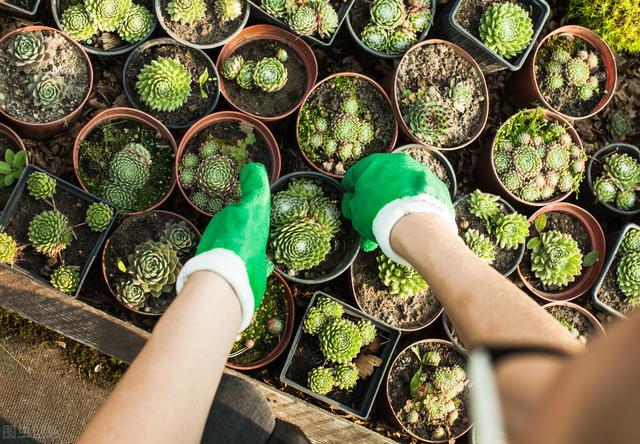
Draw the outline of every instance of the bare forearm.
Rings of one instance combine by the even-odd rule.
[[[240,307],[234,291],[224,279],[214,272],[196,272],[191,276],[183,290],[158,323],[150,339],[81,437],[80,442],[94,443],[105,442],[170,443],[195,443],[200,441],[202,431],[230,350],[239,327],[241,318]]]

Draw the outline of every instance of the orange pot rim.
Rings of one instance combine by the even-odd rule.
[[[604,328],[598,319],[589,311],[585,308],[579,305],[572,302],[564,301],[555,301],[543,305],[542,308],[546,309],[551,307],[558,306],[568,307],[574,309],[587,318],[592,325],[595,330],[603,335],[607,334],[606,333]]]

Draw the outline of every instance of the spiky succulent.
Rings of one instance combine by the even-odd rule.
[[[195,238],[195,234],[184,220],[176,223],[167,223],[160,238],[161,241],[166,243],[173,247],[177,252],[187,252],[194,244]]]
[[[135,201],[133,193],[129,190],[119,185],[114,184],[110,182],[108,182],[103,185],[101,195],[102,198],[118,208],[121,213],[125,213],[131,210]]]
[[[344,313],[344,309],[342,305],[338,302],[332,299],[322,296],[318,298],[318,299],[314,306],[323,313],[326,319],[335,318],[340,318]]]
[[[608,157],[605,161],[604,169],[610,176],[614,180],[626,189],[634,185],[640,181],[640,166],[636,160],[625,152],[621,154],[614,154]]]
[[[356,324],[349,320],[340,318],[333,318],[327,320],[323,325],[318,335],[321,350],[324,356],[330,361],[337,363],[346,363],[352,361],[358,354],[362,346],[362,339]]]
[[[136,143],[129,143],[120,151],[114,155],[109,165],[109,172],[111,182],[125,189],[133,191],[140,189],[147,183],[150,173],[150,167],[152,162],[150,153],[142,144]]]
[[[300,35],[311,35],[315,33],[318,28],[317,17],[315,8],[311,5],[306,4],[298,7],[288,18],[288,24],[294,32]]]
[[[44,254],[50,257],[54,257],[68,246],[71,242],[73,238],[73,231],[68,220],[67,216],[56,210],[47,210],[36,215],[31,221],[28,228],[28,238],[36,252]]]
[[[38,68],[43,63],[47,61],[50,57],[50,53],[48,50],[48,44],[44,41],[43,36],[41,31],[30,31],[28,32],[20,32],[10,46],[7,51],[12,57],[13,64],[17,67],[22,69],[28,72]]]
[[[137,4],[133,4],[127,12],[123,20],[118,27],[118,34],[122,40],[132,44],[136,43],[145,38],[147,34],[151,31],[155,18],[154,16],[145,6]]]
[[[505,2],[494,5],[486,10],[480,20],[479,34],[482,41],[486,46],[500,56],[507,58],[512,58],[523,52],[527,47],[531,41],[533,34],[533,25],[532,20],[528,12],[523,8],[515,3]]]
[[[463,238],[468,248],[477,256],[489,264],[492,264],[496,256],[495,246],[491,240],[491,239],[475,229],[469,229],[464,233]]]
[[[578,244],[571,235],[554,230],[550,230],[540,234],[540,236],[528,244],[528,248],[531,249],[531,260],[532,264],[531,268],[537,278],[546,286],[555,286],[562,287],[574,281],[577,276],[581,274],[583,256],[579,248]]]
[[[177,276],[181,266],[180,262],[175,250],[168,243],[148,241],[140,245],[136,246],[134,253],[128,256],[130,271],[133,278],[132,282],[142,288],[145,293],[150,293],[153,297],[158,297],[163,293],[171,291],[176,281]]]
[[[255,84],[254,79],[255,62],[248,60],[241,67],[235,78],[238,85],[242,88],[248,90],[254,88]]]
[[[253,81],[256,86],[266,92],[276,92],[283,88],[287,82],[288,74],[286,67],[275,57],[265,57],[257,62],[253,71]]]
[[[261,6],[267,14],[277,18],[283,17],[287,12],[287,4],[286,0],[261,0]]]
[[[584,61],[576,58],[568,62],[566,69],[566,75],[567,81],[571,84],[575,86],[579,86],[584,85],[588,81],[590,74],[590,69],[588,64]]]
[[[620,289],[628,298],[636,298],[640,296],[640,252],[635,252],[630,254],[625,254],[619,261],[617,269],[617,281]]]
[[[518,248],[520,244],[524,244],[529,233],[529,225],[527,219],[523,214],[515,213],[504,214],[498,217],[495,221],[493,229],[498,245],[502,249],[507,249],[509,250]]]
[[[367,346],[371,344],[375,339],[377,335],[377,330],[375,326],[372,322],[368,320],[362,319],[356,324],[360,333],[362,340],[362,345]]]
[[[226,79],[230,80],[234,80],[240,71],[244,63],[244,59],[242,55],[238,54],[229,57],[222,61],[220,68],[220,74]]]
[[[271,203],[271,225],[276,228],[292,222],[305,216],[309,209],[308,200],[304,197],[288,191],[283,191],[275,195]]]
[[[171,0],[167,6],[167,11],[172,21],[176,21],[185,24],[189,24],[194,22],[203,18],[206,10],[206,4],[204,0]]]
[[[621,241],[620,250],[622,254],[629,254],[633,253],[640,252],[640,230],[636,229],[630,229],[625,235],[622,242]]]
[[[177,59],[163,57],[159,57],[142,68],[138,76],[136,84],[136,89],[142,101],[155,111],[171,112],[181,107],[187,100],[191,91],[191,76],[189,72],[181,62]]]
[[[340,211],[337,205],[333,201],[326,197],[322,196],[318,196],[309,200],[309,212],[311,217],[322,225],[328,229],[326,230],[332,234],[336,234],[341,225],[340,218]]]
[[[628,211],[633,209],[636,205],[636,196],[634,190],[625,190],[618,193],[616,200],[616,207],[622,210]]]
[[[400,28],[389,33],[387,41],[387,53],[394,55],[401,54],[407,51],[417,40],[414,33],[411,30]]]
[[[422,99],[418,99],[409,108],[408,114],[405,118],[411,131],[417,138],[426,143],[433,146],[440,146],[443,140],[444,135],[448,127],[450,119],[450,114],[447,108],[442,104],[436,101]]]
[[[336,11],[328,1],[320,2],[315,5],[317,21],[317,33],[322,38],[328,37],[337,30],[339,23],[339,17]]]
[[[0,263],[12,265],[15,263],[16,258],[18,250],[17,243],[13,237],[4,232],[0,232]]]
[[[370,23],[363,29],[360,36],[363,43],[370,48],[376,51],[382,52],[386,51],[388,42],[388,38],[389,34],[386,29],[377,25],[373,23]]]
[[[371,20],[377,25],[388,30],[392,30],[398,27],[405,20],[405,9],[402,2],[395,0],[374,0],[373,4],[371,7]]]
[[[56,180],[46,173],[37,171],[30,174],[27,180],[27,188],[29,195],[39,200],[52,198],[56,191]]]
[[[117,294],[122,301],[128,306],[135,309],[139,308],[144,305],[146,298],[146,294],[144,290],[138,285],[129,280],[118,286],[117,290]]]
[[[517,173],[524,179],[528,179],[538,175],[542,167],[542,159],[535,148],[528,146],[522,146],[515,150],[513,159],[514,167]],[[561,149],[562,153],[564,154],[566,150]]]
[[[132,0],[85,0],[84,3],[85,9],[92,20],[99,29],[106,32],[116,31],[118,27],[122,22],[132,4]]]
[[[62,30],[73,39],[79,41],[84,41],[89,39],[97,33],[97,27],[91,19],[89,15],[86,11],[83,5],[79,4],[68,7],[62,14],[61,19]]]
[[[339,389],[346,390],[350,390],[355,387],[359,378],[358,370],[355,364],[351,363],[345,363],[336,365],[333,370],[335,384]]]
[[[216,0],[214,3],[214,11],[221,25],[233,20],[234,20],[240,16],[242,12],[242,3],[238,0]]]
[[[316,367],[309,372],[307,382],[310,389],[315,393],[323,395],[329,393],[333,388],[335,384],[334,375],[333,370],[328,368],[322,367]]]
[[[217,196],[222,196],[227,195],[233,191],[237,185],[237,176],[234,162],[226,156],[219,155],[215,155],[205,159],[201,162],[197,171],[197,182],[199,189],[210,195]]]
[[[426,282],[415,269],[404,265],[398,264],[394,262],[383,254],[377,256],[379,277],[384,285],[389,287],[389,293],[393,295],[398,295],[402,297],[414,296],[428,289],[428,286]]]
[[[101,232],[107,229],[113,218],[114,214],[112,207],[104,203],[98,202],[92,204],[87,208],[85,220],[92,231]]]
[[[304,219],[287,224],[278,230],[272,240],[275,261],[289,268],[300,271],[309,269],[317,265],[323,261],[330,250],[330,237],[327,229],[317,222],[307,219]]]
[[[52,272],[50,280],[51,285],[58,290],[64,293],[71,294],[77,290],[80,280],[80,275],[76,267],[62,265]]]
[[[51,71],[35,73],[31,81],[26,87],[27,92],[31,94],[34,106],[43,108],[48,108],[58,104],[64,95],[63,93],[64,87],[63,78]]]
[[[469,195],[469,211],[475,216],[487,222],[491,221],[494,218],[501,213],[499,202],[499,196],[483,192],[477,189]]]

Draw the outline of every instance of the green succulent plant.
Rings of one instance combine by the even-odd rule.
[[[39,200],[52,198],[56,191],[56,180],[46,173],[37,171],[30,174],[27,180],[27,188],[29,195]]]
[[[264,11],[268,14],[276,18],[280,18],[286,15],[287,11],[287,0],[261,0],[261,6]]]
[[[17,243],[14,238],[6,233],[0,231],[0,263],[12,265],[15,263],[18,252],[18,247]]]
[[[31,94],[34,106],[43,108],[48,108],[58,104],[63,97],[63,93],[64,85],[62,77],[48,70],[48,72],[35,73],[31,81],[26,87],[27,92]]]
[[[327,319],[327,317],[319,307],[313,307],[310,308],[303,322],[303,331],[310,334],[315,335],[319,333],[324,323]]]
[[[133,44],[143,40],[152,29],[155,18],[154,16],[145,6],[137,4],[133,4],[127,12],[123,20],[118,27],[118,34],[122,40],[128,43]]]
[[[578,59],[574,59],[569,61],[566,67],[566,75],[567,81],[571,84],[575,86],[579,86],[584,85],[588,81],[590,74],[590,70],[589,66],[585,61]]]
[[[178,22],[185,24],[190,24],[203,18],[206,10],[206,4],[204,0],[171,0],[167,6],[167,13],[169,14],[171,21]]]
[[[87,209],[85,219],[86,222],[92,231],[101,232],[108,228],[114,216],[114,211],[111,206],[101,202],[97,202],[90,205]]]
[[[77,267],[62,265],[52,272],[50,280],[51,285],[58,290],[64,293],[71,294],[76,291],[80,282],[80,275]]]
[[[490,238],[489,238],[475,229],[469,229],[464,233],[463,238],[468,248],[477,256],[489,264],[492,264],[496,256],[495,246]]]
[[[326,319],[336,318],[340,318],[344,313],[344,309],[342,305],[338,302],[326,297],[322,296],[319,297],[314,306],[324,315]]]
[[[517,213],[502,214],[496,219],[492,230],[496,237],[496,239],[500,248],[510,250],[518,248],[520,244],[524,244],[529,234],[529,225],[527,219],[524,215]]]
[[[634,190],[625,190],[618,193],[616,200],[616,207],[622,210],[628,211],[633,209],[636,205],[636,196]]]
[[[537,278],[546,286],[554,286],[563,287],[574,281],[576,277],[581,274],[583,257],[577,242],[568,234],[554,230],[540,233],[540,236],[529,241],[528,247],[531,251],[531,260],[532,264],[531,268]]]
[[[165,226],[160,238],[162,242],[169,244],[172,248],[178,252],[185,252],[192,248],[196,238],[195,234],[185,221],[181,221],[176,223],[167,223]]]
[[[85,9],[95,25],[101,30],[107,32],[116,31],[119,25],[121,24],[132,4],[132,0],[84,0]]]
[[[631,121],[628,117],[625,112],[619,110],[610,114],[609,119],[609,130],[611,135],[616,138],[620,139],[633,132],[633,126]]]
[[[523,8],[516,4],[508,2],[504,2],[495,5],[487,9],[482,16],[480,20],[479,34],[482,41],[486,46],[500,56],[507,58],[512,58],[517,56],[525,50],[531,41],[533,34],[533,25],[532,20],[528,12]]]
[[[309,209],[308,200],[306,197],[287,191],[283,191],[274,196],[271,203],[271,223],[272,227],[280,227],[286,224],[293,222],[298,219],[305,217]]]
[[[548,148],[546,153],[545,160],[545,165],[549,170],[554,171],[562,171],[566,169],[569,162],[570,158],[569,154],[565,147],[558,145],[553,145]]]
[[[334,375],[333,370],[328,368],[322,367],[316,367],[309,372],[307,382],[310,389],[315,393],[323,395],[329,393],[333,388],[335,384]]]
[[[305,36],[314,34],[317,31],[318,27],[316,11],[312,5],[305,5],[299,6],[288,18],[288,23],[291,29],[297,34]]]
[[[608,157],[605,161],[604,169],[612,179],[626,189],[640,182],[640,166],[636,160],[625,152],[621,154],[614,154]]]
[[[428,285],[426,282],[415,269],[404,265],[398,264],[394,262],[383,254],[377,256],[379,278],[385,286],[389,287],[389,294],[405,297],[414,296],[428,289]]]
[[[428,27],[431,20],[431,12],[427,7],[423,6],[413,6],[408,9],[407,14],[407,21],[411,30],[415,33],[419,33],[423,31]]]
[[[118,208],[121,213],[126,213],[132,209],[135,201],[133,193],[129,190],[113,183],[108,182],[103,185],[101,194],[101,198]]]
[[[237,76],[241,69],[244,63],[244,59],[242,55],[236,54],[225,59],[221,64],[220,70],[220,74],[226,79],[230,80],[234,80]]]
[[[144,290],[140,286],[133,283],[133,281],[129,280],[117,287],[117,294],[120,299],[128,306],[134,309],[137,309],[143,306],[146,299],[146,294]]]
[[[54,257],[68,246],[71,242],[73,238],[73,232],[68,219],[65,215],[56,210],[47,210],[36,215],[31,221],[28,228],[28,238],[36,252],[44,254],[50,257]]]
[[[214,11],[221,25],[231,21],[237,19],[242,13],[242,3],[238,0],[215,0],[214,5]]]
[[[633,253],[640,252],[640,230],[636,229],[630,229],[625,235],[619,249],[622,254],[629,254]]]
[[[48,44],[44,41],[43,36],[41,31],[30,31],[26,32],[20,32],[6,51],[12,56],[12,60],[15,66],[29,72],[40,67],[44,63],[50,59],[51,54],[48,48]]]
[[[97,33],[97,27],[93,22],[83,5],[79,4],[68,7],[62,14],[61,19],[62,30],[73,39],[79,41],[85,41],[89,39]]]
[[[369,23],[362,31],[360,37],[363,43],[370,48],[376,51],[381,52],[385,52],[387,48],[389,35],[388,31],[384,28],[373,23]]]
[[[620,289],[628,298],[637,298],[640,294],[640,253],[636,252],[623,255],[618,264],[617,271],[617,282]]]
[[[15,152],[10,148],[6,148],[4,151],[4,161],[0,161],[0,189],[11,186],[21,175],[26,165],[27,159],[27,150],[20,150]]]
[[[150,293],[153,297],[158,297],[163,293],[172,291],[174,285],[181,266],[180,262],[175,250],[168,243],[148,241],[140,245],[136,246],[134,253],[128,256],[130,272],[133,277],[132,282],[142,288],[145,293]]]
[[[362,319],[356,325],[360,333],[362,340],[362,345],[366,347],[372,343],[375,339],[377,335],[377,330],[375,326],[372,322],[368,320]]]
[[[405,19],[406,14],[404,6],[402,2],[395,0],[374,0],[370,12],[373,23],[387,30],[393,30],[402,24]]]
[[[483,192],[477,189],[469,195],[469,211],[475,216],[487,222],[492,220],[501,213],[499,202],[499,196]]]
[[[210,195],[219,196],[224,196],[229,194],[236,188],[238,180],[234,162],[226,156],[218,155],[204,159],[201,163],[197,171],[197,182],[199,189]]]
[[[235,79],[237,83],[241,88],[249,90],[255,88],[254,78],[255,62],[248,60],[242,66],[237,74]]]
[[[288,59],[288,54],[286,50],[282,48],[278,48],[275,55],[276,59],[282,63],[285,63]]]
[[[274,257],[276,261],[291,269],[302,271],[312,268],[322,262],[330,250],[330,234],[327,229],[317,222],[307,219],[303,219],[288,224],[276,231],[272,239],[272,244],[274,251]]]
[[[322,38],[328,37],[337,30],[339,23],[339,17],[336,11],[328,1],[321,1],[315,5],[317,21],[317,33]]]
[[[321,350],[324,356],[330,361],[337,363],[346,363],[352,361],[359,353],[362,346],[362,339],[359,331],[355,323],[346,319],[338,318],[327,319],[323,325],[318,336]]]
[[[594,193],[597,200],[603,203],[610,203],[614,202],[618,192],[618,189],[614,180],[608,177],[602,176],[596,179],[593,184]]]
[[[421,99],[417,99],[411,106],[405,119],[410,129],[415,136],[422,141],[428,144],[436,147],[443,143],[444,136],[449,124],[450,118],[449,110],[442,104],[436,101]]]
[[[139,190],[147,183],[150,173],[150,167],[152,162],[150,153],[142,144],[136,143],[131,143],[127,145],[113,157],[109,165],[110,180],[114,184],[131,191]]]
[[[515,170],[523,179],[529,179],[539,174],[542,167],[542,159],[535,148],[528,146],[521,146],[515,150],[513,157],[513,162]],[[561,151],[564,155],[564,150]]]
[[[287,82],[288,74],[286,67],[275,57],[265,57],[256,63],[253,73],[253,82],[257,87],[266,92],[275,92],[281,90]]]
[[[351,363],[346,363],[344,364],[339,364],[333,368],[333,372],[335,384],[339,389],[344,390],[350,390],[355,387],[359,378],[358,370],[355,364]]]
[[[415,35],[411,30],[407,29],[400,28],[390,32],[387,39],[387,52],[393,55],[402,54],[408,50],[412,46],[417,42]]]
[[[174,111],[184,105],[189,97],[191,90],[191,76],[189,72],[181,62],[177,59],[163,57],[159,57],[142,68],[137,78],[136,89],[142,101],[155,111],[169,112]]]
[[[311,218],[318,222],[328,229],[326,230],[332,234],[337,233],[340,228],[341,224],[340,218],[341,214],[340,210],[335,202],[323,196],[319,196],[309,200],[309,210]]]

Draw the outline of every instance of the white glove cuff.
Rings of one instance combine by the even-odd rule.
[[[400,218],[406,215],[416,213],[428,213],[437,215],[447,222],[456,234],[458,230],[455,218],[451,213],[446,205],[439,200],[428,194],[421,194],[419,195],[397,199],[385,205],[377,214],[373,222],[373,233],[378,244],[383,253],[393,261],[402,265],[411,266],[411,264],[394,252],[391,246],[390,239],[391,231]]]
[[[216,273],[223,277],[231,286],[234,290],[241,306],[242,316],[240,331],[243,331],[252,321],[254,310],[254,298],[246,268],[244,261],[234,252],[230,250],[222,248],[217,248],[193,257],[186,262],[182,268],[177,278],[176,285],[176,290],[179,294],[190,275],[197,271],[211,271]],[[215,291],[213,288],[211,297],[215,297]]]

